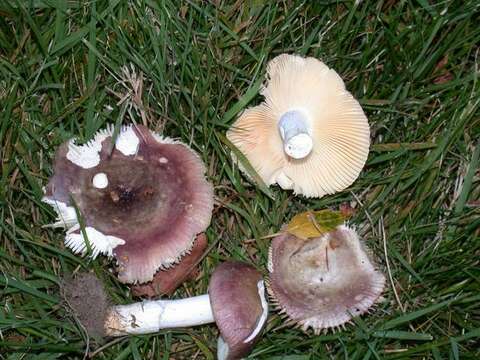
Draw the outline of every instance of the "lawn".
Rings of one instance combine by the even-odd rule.
[[[349,223],[355,226],[388,280],[383,300],[368,314],[348,325],[345,330],[314,335],[287,325],[273,309],[265,333],[250,357],[257,359],[480,359],[480,141],[480,4],[479,0],[447,1],[422,0],[350,1],[272,1],[64,0],[1,0],[0,5],[0,352],[1,359],[97,358],[102,359],[214,359],[218,332],[215,325],[162,331],[158,334],[120,338],[101,344],[86,340],[85,334],[63,302],[60,289],[63,277],[75,271],[95,270],[117,304],[136,301],[112,271],[112,262],[102,256],[93,261],[76,257],[63,244],[63,231],[42,227],[54,221],[53,209],[41,202],[42,190],[52,172],[53,155],[60,144],[73,136],[85,141],[105,125],[135,122],[192,145],[207,165],[209,179],[215,185],[215,207],[212,223],[207,232],[209,247],[195,280],[187,282],[172,296],[178,298],[206,292],[210,275],[217,264],[232,257],[253,264],[265,273],[270,237],[296,213],[310,209],[337,208],[347,202],[357,210]],[[318,57],[342,76],[349,91],[359,100],[370,121],[372,145],[368,161],[358,180],[345,191],[318,199],[305,199],[275,186],[266,191],[244,177],[233,162],[223,135],[242,110],[262,102],[259,92],[268,60],[284,52]]]

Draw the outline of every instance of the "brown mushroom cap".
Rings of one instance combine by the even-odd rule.
[[[223,263],[217,267],[212,275],[209,287],[209,295],[214,317],[220,331],[218,359],[237,359],[241,358],[249,353],[260,336],[265,325],[268,308],[264,295],[263,279],[261,273],[251,266],[241,262],[229,261]]]
[[[112,152],[112,128],[99,132],[89,144],[78,146],[71,142],[63,144],[57,152],[54,167],[54,174],[46,187],[44,201],[54,206],[59,214],[59,221],[54,225],[68,228],[65,243],[76,253],[86,253],[87,245],[76,219],[72,198],[83,218],[93,258],[100,253],[116,256],[120,281],[127,283],[150,281],[157,270],[171,266],[191,249],[195,236],[206,229],[210,222],[213,206],[213,187],[204,177],[205,168],[199,156],[185,144],[158,136],[143,126],[122,127]]]
[[[356,233],[351,229],[342,225],[335,230],[313,239],[303,240],[286,232],[273,239],[270,250],[269,259],[269,269],[270,273],[269,290],[271,295],[282,310],[291,320],[301,326],[304,331],[311,327],[317,334],[323,329],[338,327],[349,321],[353,317],[365,313],[375,302],[383,291],[385,280],[384,276],[376,270],[368,258]]]
[[[227,132],[227,137],[246,157],[267,185],[277,184],[286,189],[293,189],[294,193],[310,197],[320,197],[340,191],[351,185],[358,176],[367,159],[370,141],[370,132],[367,119],[360,105],[346,89],[343,81],[336,72],[315,58],[283,54],[270,61],[267,67],[267,83],[260,93],[266,98],[262,104],[245,110]],[[295,110],[305,117],[310,125],[313,147],[309,155],[301,159],[290,158],[285,152],[278,124],[282,116]]]

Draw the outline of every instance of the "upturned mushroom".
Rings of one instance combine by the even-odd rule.
[[[131,334],[142,334],[155,333],[162,329],[196,326],[215,322],[220,330],[217,352],[218,359],[239,359],[250,352],[262,333],[268,316],[268,305],[265,294],[264,282],[261,273],[251,266],[241,262],[229,261],[218,266],[212,275],[207,294],[184,299],[145,301],[126,305],[106,306],[106,295],[100,282],[94,275],[84,274],[68,282],[65,287],[65,297],[78,318],[90,334],[105,336],[121,336]],[[83,288],[94,289],[100,289],[100,294],[88,294],[100,302],[103,306],[92,306],[84,296]]]
[[[100,254],[115,256],[118,266],[118,278],[125,283],[143,283],[151,280],[157,271],[173,266],[192,248],[195,237],[209,226],[213,207],[213,186],[204,178],[205,168],[199,156],[185,144],[159,135],[140,125],[122,127],[113,145],[113,126],[98,132],[90,142],[84,145],[76,145],[73,140],[63,144],[56,153],[53,175],[45,189],[43,201],[52,206],[58,214],[57,222],[52,226],[67,228],[65,243],[74,253],[89,254],[93,258]],[[84,228],[80,226],[77,209],[83,219]]]
[[[315,58],[284,54],[270,61],[267,67],[267,82],[260,92],[266,100],[259,105],[245,110],[227,132],[227,138],[243,153],[267,186],[277,183],[282,189],[293,189],[294,193],[310,197],[320,197],[340,191],[351,185],[358,176],[366,161],[370,145],[368,121],[359,103],[345,88],[345,84],[337,73]],[[240,163],[240,169],[244,170]]]
[[[326,233],[318,237],[304,240],[286,232],[273,239],[269,253],[269,259],[268,266],[270,274],[268,285],[270,295],[282,312],[286,314],[291,321],[299,326],[306,332],[309,327],[316,333],[328,328],[339,328],[354,317],[365,313],[372,307],[383,291],[385,280],[384,276],[376,270],[369,259],[357,234],[345,225],[341,225],[334,230]]]

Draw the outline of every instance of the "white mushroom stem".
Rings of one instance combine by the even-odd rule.
[[[121,336],[129,334],[144,334],[155,333],[162,329],[188,327],[212,323],[215,322],[211,305],[209,294],[182,299],[174,300],[160,300],[139,302],[127,305],[119,305],[111,307],[107,315],[104,325],[106,336]],[[260,299],[262,308],[262,312],[253,331],[243,342],[246,343],[252,341],[260,332],[263,328],[268,316],[268,304],[265,295],[265,290],[264,281],[262,280],[257,283],[258,292]],[[220,347],[219,351],[225,351],[224,347]]]
[[[144,334],[157,332],[161,329],[172,328],[187,327],[211,323],[215,322],[210,303],[209,294],[184,299],[174,300],[160,300],[139,302],[127,305],[121,305],[113,306],[107,316],[105,324],[105,328],[107,336],[120,336],[128,334]]]
[[[285,113],[281,116],[278,125],[279,131],[283,141],[285,154],[295,159],[302,159],[309,155],[313,147],[313,141],[311,135],[311,131],[308,118],[303,111],[297,110],[293,110]]]

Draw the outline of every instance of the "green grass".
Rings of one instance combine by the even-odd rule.
[[[0,2],[0,304],[0,357],[6,359],[82,358],[88,351],[84,333],[62,304],[58,285],[64,275],[75,270],[98,268],[112,298],[120,304],[134,301],[109,270],[112,264],[104,257],[91,262],[75,257],[62,244],[62,232],[41,227],[53,221],[52,209],[41,203],[42,189],[51,173],[52,158],[58,145],[73,136],[86,139],[108,123],[137,122],[189,143],[208,165],[208,177],[215,184],[216,204],[213,221],[207,232],[211,250],[201,265],[199,277],[180,288],[174,297],[205,293],[213,267],[227,258],[241,259],[264,269],[269,241],[263,236],[274,233],[299,210],[333,208],[350,200],[358,205],[353,221],[385,272],[388,264],[398,300],[390,281],[383,300],[372,313],[339,332],[316,336],[282,325],[282,319],[272,311],[265,334],[250,357],[262,359],[480,359],[480,179],[479,175],[480,127],[480,4],[477,0],[451,1],[362,1],[357,5],[350,1],[228,1],[215,5],[206,1],[114,0],[108,1],[4,0]],[[249,183],[232,163],[223,135],[240,110],[261,101],[258,91],[267,61],[283,51],[318,57],[341,74],[351,92],[359,99],[370,120],[372,139],[374,145],[361,177],[346,191],[319,199],[306,200],[274,187],[268,192]],[[211,359],[215,357],[217,329],[212,325],[194,328],[163,331],[156,335],[116,339],[94,354],[101,359]],[[118,81],[126,64],[143,76],[143,86],[137,97],[130,97],[121,105],[117,104],[129,89]]]

